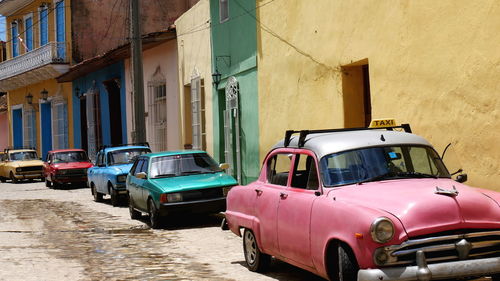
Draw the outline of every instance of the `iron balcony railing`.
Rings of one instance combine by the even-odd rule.
[[[68,63],[67,56],[67,42],[51,42],[43,46],[16,57],[0,63],[0,80],[6,79],[29,71],[49,64],[60,63]]]

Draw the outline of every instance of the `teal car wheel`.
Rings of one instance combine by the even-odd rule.
[[[151,228],[156,229],[160,228],[160,217],[157,209],[152,199],[150,198],[148,201],[148,208],[149,220],[149,224]]]
[[[142,216],[141,212],[135,210],[132,199],[130,197],[129,200],[129,211],[131,219],[132,219],[136,220],[141,218]]]

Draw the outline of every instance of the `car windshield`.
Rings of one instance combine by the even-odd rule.
[[[17,152],[11,153],[9,155],[11,161],[31,160],[36,160],[38,159],[37,154],[35,151],[25,151],[21,152]]]
[[[350,184],[374,181],[407,178],[450,178],[451,176],[440,158],[434,150],[430,147],[422,146],[403,145],[399,146],[394,146],[372,147],[330,154],[323,157],[320,162],[322,178],[325,186],[330,186],[328,187]]]
[[[68,162],[87,162],[89,161],[87,156],[85,152],[81,151],[72,151],[70,152],[63,152],[55,153],[53,156],[53,163]]]
[[[150,170],[150,177],[153,178],[177,176],[197,174],[212,173],[220,172],[222,171],[216,161],[211,158],[207,153],[194,153],[192,154],[184,154],[169,156],[164,156],[153,158]]]
[[[134,162],[136,157],[143,154],[150,153],[151,151],[150,149],[142,148],[137,148],[133,149],[126,149],[114,151],[108,153],[108,165],[116,165],[133,163]]]

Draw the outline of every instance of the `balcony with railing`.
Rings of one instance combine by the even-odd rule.
[[[16,57],[0,63],[0,91],[7,91],[33,84],[49,79],[52,79],[68,71],[69,67],[69,61],[67,58],[67,42],[51,42],[43,46]]]

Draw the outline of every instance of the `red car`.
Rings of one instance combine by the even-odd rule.
[[[80,185],[86,185],[87,179],[87,169],[92,167],[93,165],[90,161],[85,151],[81,149],[66,149],[62,150],[49,151],[44,164],[44,174],[46,186],[50,188],[52,187],[56,188],[62,186],[63,184]]]

